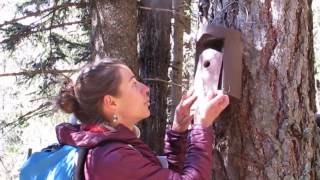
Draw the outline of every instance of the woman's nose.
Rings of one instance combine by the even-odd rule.
[[[144,90],[147,95],[149,95],[150,89],[147,85],[143,84]]]

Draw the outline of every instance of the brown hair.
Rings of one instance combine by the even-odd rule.
[[[89,124],[92,123],[102,123],[106,121],[103,114],[102,109],[102,100],[105,95],[110,95],[115,96],[119,95],[118,89],[121,82],[121,77],[119,71],[119,65],[124,64],[120,61],[115,59],[111,59],[107,58],[99,61],[88,65],[83,68],[75,84],[70,80],[65,81],[61,89],[57,100],[57,104],[64,112],[68,113],[72,113],[83,123]]]

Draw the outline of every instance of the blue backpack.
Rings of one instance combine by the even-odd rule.
[[[68,145],[55,144],[45,148],[40,152],[33,153],[23,165],[20,171],[20,180],[80,180],[84,179],[84,164],[89,148],[81,147],[76,147]]]

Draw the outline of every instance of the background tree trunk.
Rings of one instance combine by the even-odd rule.
[[[139,17],[140,26],[139,35],[139,48],[140,76],[145,79],[147,84],[150,88],[151,108],[151,117],[142,122],[142,139],[155,151],[159,153],[163,152],[163,141],[167,117],[167,111],[166,113],[167,106],[168,84],[162,81],[154,80],[157,79],[168,81],[168,71],[170,59],[170,50],[171,14],[165,11],[161,11],[141,9]],[[165,9],[170,9],[171,5],[171,1],[154,1],[144,0],[140,3],[145,7],[155,7]],[[155,4],[155,2],[159,2],[159,4]]]
[[[241,1],[223,0],[214,2],[211,17],[215,17],[211,22],[242,31],[242,39],[244,44],[243,61],[243,82],[242,99],[240,103],[232,102],[230,106],[224,113],[219,121],[215,126],[216,130],[216,143],[214,155],[214,162],[213,179],[221,180],[230,179],[320,179],[319,156],[319,133],[316,127],[314,114],[316,110],[315,103],[314,68],[311,5],[311,0],[289,0],[277,1],[273,0],[257,1]]]
[[[92,36],[91,38],[92,42],[92,53],[93,59],[99,59],[106,56],[110,57],[123,58],[125,62],[130,66],[133,71],[138,72],[137,49],[137,2],[130,0],[107,0],[103,1],[99,0],[91,0],[91,5]]]
[[[173,28],[172,27],[173,32],[172,34],[173,38],[172,51],[173,57],[170,65],[171,69],[170,78],[173,83],[170,87],[170,119],[170,123],[173,122],[175,109],[178,104],[180,100],[182,95],[182,77],[184,57],[183,54],[184,41],[183,36],[184,36],[185,26],[187,26],[186,18],[184,15],[185,6],[190,4],[190,2],[187,2],[183,0],[173,0],[172,2],[172,6],[175,11],[174,16],[174,23],[172,24]],[[176,85],[178,84],[181,85],[181,86]]]

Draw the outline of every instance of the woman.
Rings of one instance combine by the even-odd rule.
[[[150,115],[149,106],[149,87],[138,81],[130,69],[125,65],[110,59],[106,59],[90,65],[83,69],[75,84],[69,83],[62,88],[57,102],[61,109],[68,113],[72,113],[81,121],[81,125],[73,125],[66,123],[57,126],[57,136],[60,143],[77,146],[96,147],[89,151],[85,163],[85,179],[95,180],[150,179],[154,180],[169,179],[177,180],[180,179],[210,179],[212,166],[212,147],[213,139],[212,124],[219,114],[225,109],[229,102],[228,96],[224,95],[220,92],[209,97],[202,107],[198,107],[194,117],[190,112],[190,107],[196,100],[196,95],[190,92],[183,96],[179,104],[176,109],[174,122],[171,129],[167,130],[165,141],[165,147],[164,151],[168,160],[169,168],[163,168],[155,155],[138,137],[139,131],[135,124],[146,118]],[[192,120],[194,121],[191,130],[187,130]],[[96,146],[105,141],[109,141],[105,145]]]

